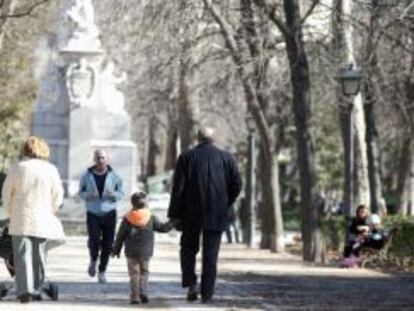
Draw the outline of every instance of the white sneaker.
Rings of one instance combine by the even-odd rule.
[[[105,272],[99,272],[98,275],[98,282],[102,284],[105,284],[107,282]]]
[[[96,274],[96,270],[97,262],[95,261],[90,261],[90,263],[88,267],[88,274],[90,277],[94,277]]]

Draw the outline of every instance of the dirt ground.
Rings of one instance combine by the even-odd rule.
[[[365,269],[355,268],[349,269],[341,268],[336,260],[327,265],[311,265],[303,263],[299,256],[290,254],[270,254],[265,251],[258,250],[247,253],[241,248],[239,256],[234,248],[231,257],[223,260],[225,262],[248,262],[251,270],[247,272],[247,265],[243,268],[244,272],[239,269],[222,274],[221,278],[249,294],[251,299],[261,302],[264,309],[270,309],[288,311],[360,311],[364,310],[393,311],[403,311],[414,310],[414,274],[408,273],[391,274]],[[253,266],[256,262],[256,272]]]

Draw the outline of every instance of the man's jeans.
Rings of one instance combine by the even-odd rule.
[[[95,262],[97,261],[100,253],[99,272],[105,272],[108,264],[110,253],[111,255],[112,246],[114,239],[116,223],[116,211],[114,210],[102,216],[98,216],[94,214],[87,212],[88,246],[91,260]]]

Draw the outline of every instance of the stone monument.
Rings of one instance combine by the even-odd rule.
[[[50,53],[49,63],[41,81],[38,95],[32,111],[31,133],[45,138],[51,146],[51,161],[56,164],[63,179],[68,197],[72,197],[77,193],[80,176],[92,162],[93,149],[102,148],[108,151],[110,163],[121,176],[124,182],[127,195],[135,189],[137,172],[137,164],[136,145],[131,141],[130,130],[130,117],[125,109],[125,100],[122,92],[117,89],[118,85],[126,80],[126,74],[116,75],[114,63],[105,59],[99,35],[99,31],[94,20],[94,10],[91,0],[69,0],[58,18],[61,23],[57,35],[56,46],[52,47],[55,53]]]

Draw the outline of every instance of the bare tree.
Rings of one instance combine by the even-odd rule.
[[[39,39],[49,28],[53,11],[56,3],[51,3],[36,1],[2,0],[0,4],[0,120],[0,169],[4,170],[13,159],[19,155],[21,143],[28,131],[29,115],[31,105],[36,93],[37,83],[33,74],[33,68],[37,67],[36,60],[37,44]]]
[[[301,227],[303,243],[303,259],[306,261],[324,261],[324,249],[322,244],[321,233],[318,223],[319,215],[317,200],[318,187],[315,169],[314,149],[312,135],[310,131],[311,108],[310,85],[310,80],[308,62],[303,36],[303,23],[314,9],[319,1],[314,1],[305,14],[301,16],[301,7],[299,1],[289,0],[284,0],[281,6],[285,19],[278,15],[277,7],[272,7],[264,1],[257,0],[256,3],[260,6],[265,9],[269,17],[278,28],[283,35],[286,45],[286,52],[290,66],[291,81],[293,100],[292,106],[295,119],[300,191],[301,203]]]
[[[208,11],[210,11],[214,19],[219,26],[227,47],[230,52],[242,83],[246,98],[247,108],[252,114],[254,118],[259,132],[261,143],[261,158],[263,167],[271,168],[261,171],[262,184],[264,187],[263,191],[266,214],[266,219],[269,223],[270,235],[268,235],[268,243],[262,242],[262,246],[268,247],[275,252],[280,252],[284,250],[283,233],[283,226],[279,195],[278,164],[275,155],[275,141],[269,121],[266,117],[264,108],[267,106],[267,99],[258,91],[260,83],[259,75],[263,74],[263,64],[260,60],[259,39],[255,33],[255,29],[253,18],[252,3],[249,1],[241,1],[242,11],[242,26],[248,35],[247,42],[249,46],[249,57],[253,58],[257,65],[252,67],[256,75],[251,75],[247,66],[248,62],[242,44],[238,38],[238,34],[220,12],[218,8],[209,0],[203,0]]]
[[[355,166],[355,176],[351,177],[355,179],[355,189],[348,189],[349,181],[345,181],[345,194],[353,190],[356,198],[354,204],[364,203],[369,205],[370,201],[367,154],[366,137],[366,126],[364,112],[364,108],[361,93],[353,98],[353,102],[349,103],[347,99],[342,96],[341,91],[338,86],[337,92],[338,100],[341,103],[339,112],[343,138],[346,171],[350,170],[349,165],[354,165],[347,161],[350,150],[348,150],[348,128],[349,124],[348,120],[349,114],[353,114],[353,126],[355,130],[354,148]],[[345,64],[356,64],[354,41],[353,35],[354,31],[354,24],[351,19],[353,7],[352,1],[346,0],[335,0],[332,11],[333,15],[334,42],[333,47],[333,51],[334,55],[338,55],[337,60],[338,67]],[[355,214],[355,205],[349,207],[350,216]]]
[[[363,85],[364,103],[364,108],[366,123],[366,137],[367,145],[368,167],[371,203],[372,211],[384,214],[386,213],[385,201],[383,197],[380,172],[380,156],[379,135],[377,125],[376,113],[375,107],[377,103],[378,94],[376,93],[375,77],[378,77],[378,69],[377,42],[379,34],[379,20],[381,16],[381,9],[378,4],[378,0],[373,0],[369,14],[369,19],[368,32],[366,38],[366,43],[363,67],[366,74]]]

